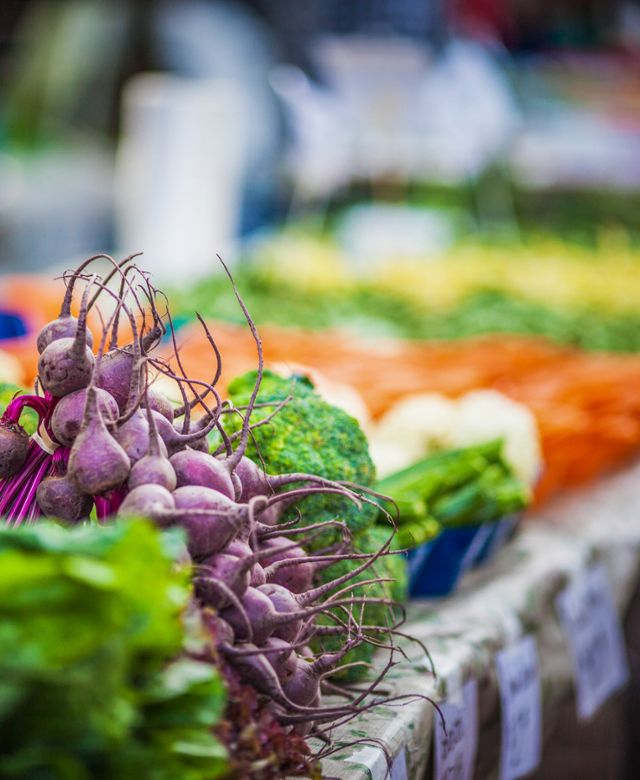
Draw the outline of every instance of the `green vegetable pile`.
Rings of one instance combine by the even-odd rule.
[[[369,488],[375,482],[375,468],[369,454],[367,440],[357,421],[344,411],[326,402],[316,393],[310,380],[302,376],[286,378],[266,370],[257,400],[263,407],[254,410],[251,421],[258,422],[272,413],[279,404],[289,399],[268,424],[255,428],[246,455],[273,475],[303,472],[334,480],[349,481]],[[355,534],[373,525],[377,514],[375,507],[366,504],[360,509],[347,499],[331,495],[317,495],[296,504],[295,513],[301,512],[303,520],[315,523],[336,518],[343,519]],[[251,371],[233,380],[228,389],[228,395],[236,407],[247,403],[255,382],[255,372]],[[237,431],[241,425],[240,417],[228,414],[226,426],[230,432]]]
[[[398,508],[400,525],[394,542],[400,548],[410,548],[432,539],[444,528],[471,525],[495,521],[521,510],[529,503],[529,489],[514,476],[511,469],[502,456],[502,441],[495,441],[461,449],[449,450],[429,457],[378,482],[376,489],[394,499]]]
[[[459,304],[439,312],[426,312],[422,321],[420,336],[436,340],[448,340],[461,339],[487,334],[502,333],[543,337],[560,344],[577,347],[589,351],[599,351],[631,353],[640,351],[640,315],[627,312],[607,312],[587,307],[564,309],[554,307],[496,290],[488,290],[475,293],[463,299]]]
[[[502,333],[544,337],[560,344],[578,347],[585,350],[627,353],[640,352],[640,315],[630,312],[607,312],[592,307],[560,308],[498,290],[483,290],[473,293],[452,306],[432,311],[424,309],[391,292],[359,284],[348,290],[323,291],[321,296],[316,292],[286,286],[281,279],[272,280],[258,267],[246,266],[237,275],[257,323],[318,330],[341,327],[367,337],[394,337],[410,339],[453,340],[487,334]],[[233,298],[221,277],[211,277],[194,288],[176,295],[183,312],[195,308],[204,315],[241,324]]]
[[[224,712],[226,694],[218,673],[213,665],[191,659],[182,651],[188,636],[184,616],[189,599],[188,572],[177,572],[172,557],[180,545],[145,522],[135,521],[108,527],[87,526],[70,531],[51,524],[0,531],[0,777],[30,780],[140,780],[212,780],[227,772],[226,752],[212,731]]]

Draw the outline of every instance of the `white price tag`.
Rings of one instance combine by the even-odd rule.
[[[532,636],[525,636],[514,644],[499,652],[496,657],[502,712],[502,736],[500,774],[500,780],[514,780],[534,770],[540,763],[542,714],[538,658],[535,641]]]
[[[477,746],[478,733],[477,714],[477,681],[471,678],[462,688],[461,695],[454,700],[447,700],[439,705],[445,721],[445,727],[439,716],[435,714],[434,747],[434,780],[469,780],[473,775]]]
[[[591,567],[568,586],[557,598],[556,605],[568,641],[573,663],[576,691],[578,717],[583,720],[591,717],[611,694],[623,686],[629,675],[623,636],[606,570],[600,563]]]

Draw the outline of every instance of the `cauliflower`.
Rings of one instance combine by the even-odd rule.
[[[477,390],[467,394],[460,399],[457,406],[456,423],[453,430],[453,446],[463,447],[499,438],[503,440],[503,457],[512,468],[517,476],[527,484],[532,485],[539,475],[542,465],[542,459],[539,435],[535,417],[527,407],[493,390]]]
[[[435,451],[451,448],[452,430],[455,423],[456,403],[442,395],[434,393],[427,393],[408,396],[398,402],[381,418],[371,433],[371,451],[379,473],[383,477],[408,465]]]
[[[414,395],[402,399],[382,417],[371,433],[371,453],[381,479],[437,451],[487,442],[500,438],[504,440],[503,455],[519,478],[532,485],[540,474],[542,459],[536,419],[528,408],[493,390],[477,390],[466,394],[456,401],[434,393]]]

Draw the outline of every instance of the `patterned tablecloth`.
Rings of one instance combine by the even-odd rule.
[[[440,701],[474,676],[478,684],[478,745],[475,778],[498,778],[500,747],[500,703],[494,659],[496,652],[523,633],[533,633],[538,647],[542,692],[543,760],[534,777],[549,778],[559,776],[547,760],[556,734],[571,721],[575,722],[574,685],[569,650],[555,610],[555,598],[571,578],[594,561],[601,561],[607,569],[620,617],[624,616],[635,592],[640,566],[640,465],[552,505],[527,522],[490,564],[468,575],[452,597],[411,603],[407,631],[427,644],[438,676],[431,675],[428,659],[414,645],[411,659],[392,672],[395,693],[420,693]],[[335,732],[336,741],[345,745],[365,736],[381,741],[395,759],[392,780],[430,778],[435,710],[427,701],[419,700],[371,710]],[[322,763],[324,777],[354,780],[383,780],[389,776],[385,753],[377,746],[361,744],[343,748]],[[610,758],[603,761],[606,768],[614,763]],[[587,777],[579,772],[574,777]]]

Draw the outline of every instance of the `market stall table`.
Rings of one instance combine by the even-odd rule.
[[[442,702],[449,700],[461,707],[468,680],[477,681],[477,752],[473,758],[474,734],[467,734],[466,748],[471,757],[460,758],[456,772],[442,777],[509,778],[502,752],[503,709],[495,659],[504,647],[512,647],[524,637],[534,637],[539,672],[540,710],[539,761],[535,744],[517,748],[533,754],[519,758],[537,768],[525,776],[540,778],[620,778],[634,757],[626,749],[634,723],[626,723],[624,714],[634,691],[634,636],[638,636],[640,605],[633,605],[640,566],[640,464],[551,505],[531,518],[489,566],[468,575],[455,595],[438,601],[417,601],[410,604],[407,632],[423,641],[429,650],[438,677],[431,675],[429,661],[417,645],[406,646],[412,662],[404,662],[392,672],[395,694],[421,694]],[[424,699],[408,699],[393,706],[380,706],[335,731],[337,744],[365,738],[375,741],[342,748],[323,762],[323,776],[356,780],[381,780],[389,776],[387,758],[375,740],[385,745],[388,756],[393,757],[392,780],[420,780],[434,776],[434,730],[438,716],[434,707]],[[625,696],[605,691],[602,703],[596,698],[604,692],[582,691],[580,706],[595,709],[588,719],[578,720],[575,677],[566,624],[560,621],[558,597],[571,584],[597,583],[604,572],[604,591],[610,590],[615,605],[608,616],[614,627],[626,618],[627,649],[619,658],[607,657],[602,674],[609,677],[609,688],[622,690],[628,656],[633,681]],[[464,773],[464,760],[474,763],[471,774]],[[474,732],[473,725],[466,722],[467,731]]]

